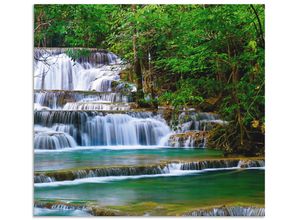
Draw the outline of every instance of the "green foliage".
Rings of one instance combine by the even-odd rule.
[[[264,6],[256,5],[229,5],[138,5],[134,14],[129,7],[120,8],[120,12],[113,15],[117,28],[108,39],[111,48],[132,62],[133,61],[132,44],[133,29],[135,28],[138,34],[137,39],[138,55],[144,67],[152,65],[152,71],[156,72],[156,82],[158,94],[162,94],[159,98],[160,104],[170,104],[177,108],[201,105],[205,99],[213,97],[219,100],[214,110],[218,112],[229,122],[223,139],[218,142],[218,147],[234,152],[249,153],[252,148],[254,155],[264,144],[264,135],[262,131],[264,126]],[[258,121],[259,127],[253,128],[253,121]],[[151,57],[150,65],[148,58],[150,53]],[[255,13],[259,14],[259,21]]]
[[[66,53],[70,58],[71,56],[71,59],[75,61],[76,60],[83,57],[88,57],[90,55],[91,51],[87,49],[72,49],[68,48],[66,51]]]
[[[141,99],[137,100],[137,102],[140,107],[147,108],[157,108],[158,104],[158,100],[155,98],[151,98],[147,99]]]
[[[196,106],[200,104],[204,101],[203,97],[198,94],[197,89],[197,84],[193,83],[193,80],[183,80],[178,82],[178,90],[175,92],[166,92],[162,95],[159,97],[159,101],[161,104],[168,103],[177,108],[180,108],[190,106],[188,105]]]
[[[35,5],[35,38],[35,46],[88,47],[100,47],[111,50],[133,65],[133,35],[136,35],[136,48],[139,62],[144,72],[151,73],[151,84],[160,104],[169,104],[177,108],[200,105],[206,100],[211,98],[217,100],[213,110],[218,113],[229,122],[228,126],[217,128],[216,136],[212,135],[211,140],[215,147],[219,147],[230,153],[241,153],[254,154],[263,152],[264,140],[264,16],[264,5],[136,5],[135,9],[130,5]],[[150,106],[154,101],[137,100],[141,105]],[[81,54],[70,54],[75,58]],[[137,90],[138,95],[143,92]]]
[[[34,42],[35,46],[66,47],[102,47],[104,41],[110,30],[110,13],[115,9],[114,5],[50,5],[44,4],[46,5],[35,5],[34,10],[34,30],[35,28]]]

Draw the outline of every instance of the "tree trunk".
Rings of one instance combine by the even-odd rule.
[[[251,4],[250,6],[254,13],[256,17],[258,24],[260,33],[260,37],[261,45],[264,49],[265,40],[264,39],[264,34],[261,22],[257,11],[253,5]]]
[[[144,98],[143,87],[143,83],[141,66],[139,57],[138,53],[137,42],[137,32],[134,22],[133,25],[133,39],[132,37],[134,60],[134,71],[137,77],[137,96],[138,100]],[[136,5],[133,4],[131,7],[133,13],[135,14],[136,10]]]

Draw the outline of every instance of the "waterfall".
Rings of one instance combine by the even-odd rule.
[[[56,150],[66,148],[73,148],[77,146],[76,142],[72,136],[64,132],[61,132],[45,128],[40,129],[42,128],[38,127],[40,128],[35,129],[34,146],[35,149],[39,149]]]
[[[135,118],[125,114],[109,114],[105,116],[97,116],[93,118],[87,122],[87,134],[89,138],[89,143],[92,145],[157,145],[160,139],[164,136],[170,132],[169,127],[163,122],[153,118]]]
[[[91,52],[90,58],[82,58],[76,61],[72,60],[63,50],[58,51],[54,50],[44,50],[42,53],[40,49],[36,49],[35,56],[36,62],[34,62],[34,89],[53,90],[94,90],[102,92],[111,90],[110,86],[112,81],[119,80],[119,72],[122,68],[121,62],[114,54],[106,52]],[[93,62],[89,62],[90,59]]]
[[[148,113],[134,113],[108,114],[109,111],[129,111],[131,98],[130,92],[135,88],[120,81],[119,73],[124,67],[116,55],[108,52],[100,51],[92,51],[89,56],[74,60],[69,57],[64,49],[36,49],[35,56],[38,60],[34,65],[35,110],[34,114],[35,126],[35,134],[34,143],[35,149],[55,149],[72,148],[77,146],[138,145],[155,145],[159,144],[160,139],[167,135],[170,131],[169,127],[163,119]]]
[[[48,128],[52,128],[52,133],[48,129],[48,133],[37,133],[35,139],[37,139],[35,142],[36,149],[62,149],[58,147],[54,148],[50,147],[53,141],[49,141],[48,139],[52,139],[65,136],[67,138],[71,137],[77,142],[79,146],[89,146],[128,145],[158,145],[161,138],[170,133],[170,129],[164,120],[158,116],[155,117],[148,114],[139,113],[130,115],[128,114],[105,114],[94,112],[89,113],[85,112],[53,111],[55,112],[43,111],[35,112],[35,119],[36,129],[41,127]],[[39,144],[44,143],[47,139],[49,147],[47,148],[39,147]],[[67,145],[67,147],[74,147],[74,145]],[[43,142],[40,141],[42,136]]]
[[[35,175],[34,178],[34,183],[45,183],[52,182],[56,181],[54,177],[50,177],[42,174],[40,175]]]
[[[121,69],[120,65],[116,67],[108,66],[103,66],[99,68],[91,67],[87,69],[79,63],[72,61],[70,57],[65,54],[60,54],[52,57],[48,57],[46,65],[44,62],[38,62],[34,69],[34,89],[55,90],[93,90],[101,92],[111,92],[111,82],[114,81],[119,80],[119,76],[118,74]]]
[[[205,148],[206,134],[201,132],[209,131],[216,124],[227,124],[217,115],[212,113],[182,112],[178,118],[179,125],[172,132],[163,117],[147,112],[132,112],[131,108],[134,95],[131,94],[137,90],[134,85],[120,81],[120,72],[127,66],[114,54],[103,50],[89,49],[90,54],[74,60],[68,56],[68,49],[58,48],[36,48],[34,52],[35,59],[34,66],[34,121],[37,129],[44,128],[43,132],[36,130],[34,141],[35,149],[54,149],[72,148],[79,146],[137,145],[167,145],[175,147],[186,147]]]

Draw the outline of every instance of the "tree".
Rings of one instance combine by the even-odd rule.
[[[117,7],[113,5],[46,5],[35,5],[34,10],[34,16],[35,20],[34,24],[35,36],[34,35],[35,42],[35,46],[52,47],[93,47],[106,48],[104,42],[110,30],[110,15]]]
[[[193,106],[203,111],[214,111],[229,123],[226,127],[216,127],[210,139],[211,146],[223,149],[229,153],[255,154],[264,152],[264,5],[259,5],[35,5],[35,46],[88,47],[100,47],[108,49],[117,54],[132,66],[133,80],[137,85],[139,102],[145,102],[144,94],[151,94],[152,100],[157,101],[156,96],[161,105],[171,105],[177,109]]]
[[[134,73],[136,74],[137,78],[137,89],[138,89],[137,93],[137,97],[138,99],[142,99],[144,98],[143,89],[143,77],[140,62],[137,45],[137,33],[136,22],[134,19],[132,23],[133,34],[132,39],[133,55],[134,59],[133,57]],[[136,11],[136,5],[133,4],[131,7],[133,15],[133,17],[135,17]]]

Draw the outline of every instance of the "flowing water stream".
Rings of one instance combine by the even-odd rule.
[[[72,201],[76,200],[95,201],[101,206],[119,206],[145,202],[170,203],[188,207],[196,207],[211,204],[217,199],[219,204],[223,202],[249,202],[263,204],[264,174],[264,161],[259,160],[250,162],[238,159],[230,161],[220,161],[216,162],[199,160],[222,159],[222,151],[206,149],[206,138],[204,134],[216,124],[227,124],[215,114],[199,112],[184,112],[179,115],[177,127],[169,127],[173,122],[167,122],[161,113],[150,111],[138,111],[131,108],[134,101],[135,85],[120,80],[120,73],[126,66],[119,57],[112,53],[105,51],[92,50],[89,56],[75,60],[68,56],[66,49],[46,49],[36,48],[34,53],[35,57],[34,68],[34,153],[35,187],[34,196],[36,200],[51,199],[56,201],[67,200]],[[85,211],[51,206],[51,207],[35,207],[35,215],[91,215]]]

